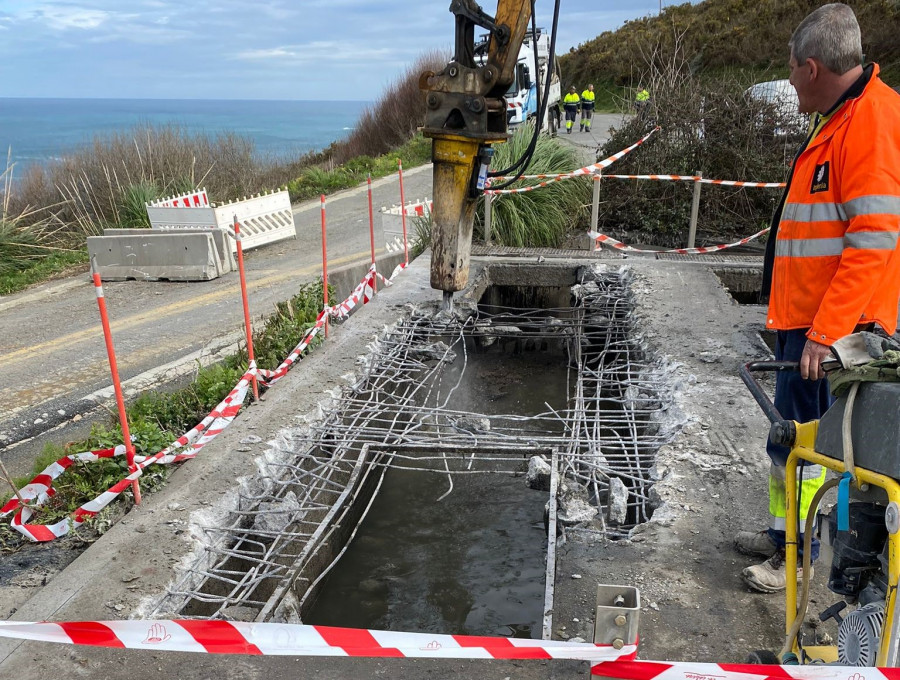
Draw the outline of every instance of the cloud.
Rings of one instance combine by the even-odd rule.
[[[44,22],[50,28],[58,31],[79,30],[91,30],[99,28],[110,18],[110,13],[102,10],[52,5],[48,5],[37,8],[31,16],[36,20]]]
[[[317,41],[304,44],[245,50],[236,54],[234,59],[251,61],[272,60],[287,62],[314,62],[326,60],[330,63],[341,62],[356,62],[379,61],[396,59],[397,55],[394,49],[390,47],[366,47],[340,41]]]

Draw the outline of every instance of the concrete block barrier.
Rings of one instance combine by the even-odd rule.
[[[215,279],[223,273],[222,261],[213,234],[209,232],[175,233],[159,233],[118,234],[87,238],[88,253],[95,261],[102,280],[112,281],[135,280],[201,281]]]

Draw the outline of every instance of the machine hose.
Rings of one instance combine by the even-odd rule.
[[[803,575],[800,600],[795,615],[785,639],[784,646],[778,654],[779,659],[783,658],[785,654],[792,653],[794,639],[797,637],[807,609],[809,597],[811,560],[810,556],[813,527],[815,520],[815,513],[825,493],[834,488],[840,483],[840,479],[833,479],[825,482],[813,497],[806,517],[803,545],[803,558],[802,563]]]

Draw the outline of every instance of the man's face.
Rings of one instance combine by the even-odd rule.
[[[800,113],[809,114],[815,112],[815,107],[811,101],[812,91],[813,67],[809,58],[802,64],[798,64],[792,53],[789,63],[790,71],[789,81],[794,88],[798,95],[799,105],[798,109]]]

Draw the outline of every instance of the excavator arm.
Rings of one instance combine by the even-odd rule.
[[[515,67],[531,14],[531,0],[499,0],[495,18],[486,14],[474,0],[452,0],[450,10],[455,16],[455,53],[453,59],[440,73],[426,72],[420,76],[420,88],[426,92],[426,116],[423,134],[432,139],[433,185],[431,287],[444,291],[445,304],[450,305],[453,291],[461,290],[467,285],[473,225],[477,198],[483,187],[494,145],[508,139],[505,94],[515,77]],[[489,31],[486,60],[477,60],[475,54],[475,27]]]

